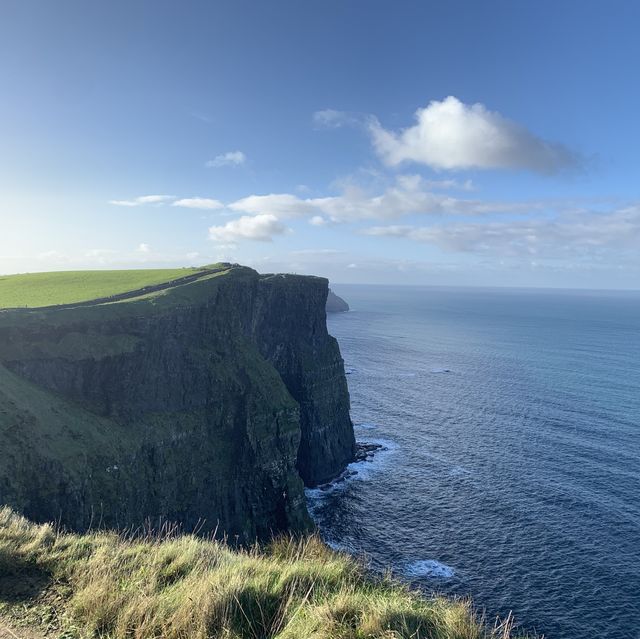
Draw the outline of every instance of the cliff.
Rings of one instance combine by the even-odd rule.
[[[350,310],[348,304],[345,300],[334,293],[333,291],[329,290],[327,299],[326,304],[326,311],[330,313],[342,312],[346,312]]]
[[[154,525],[163,520],[180,521],[186,530],[222,531],[241,540],[261,539],[281,530],[307,530],[310,524],[304,501],[303,481],[312,486],[338,473],[353,456],[354,442],[343,363],[336,341],[327,332],[324,312],[328,286],[325,279],[299,276],[262,276],[248,268],[232,267],[219,271],[203,271],[201,276],[144,291],[135,297],[47,308],[0,311],[0,503],[10,505],[36,521],[56,520],[77,531],[93,526],[135,527],[148,520]]]

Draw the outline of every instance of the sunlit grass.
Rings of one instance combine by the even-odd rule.
[[[13,308],[36,307],[74,303],[112,296],[172,281],[194,273],[196,269],[173,269],[108,270],[102,271],[76,271],[24,274],[5,276],[0,276],[0,308]]]
[[[47,576],[43,592],[16,607],[1,603],[7,614],[30,619],[27,612],[45,602],[56,609],[46,617],[54,619],[65,637],[99,637],[117,639],[208,639],[506,639],[513,637],[511,621],[489,628],[474,612],[469,602],[424,597],[388,577],[373,579],[354,558],[334,552],[314,536],[299,540],[282,538],[266,546],[237,550],[223,544],[187,535],[170,534],[138,536],[99,532],[80,535],[58,533],[52,525],[33,525],[8,509],[0,510],[0,569],[10,573],[13,566],[32,566]]]

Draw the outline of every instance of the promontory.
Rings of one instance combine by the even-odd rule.
[[[223,263],[204,268],[173,271],[104,271],[13,276],[0,280],[0,376],[0,504],[8,505],[36,522],[56,521],[75,531],[93,528],[135,528],[145,523],[178,522],[186,531],[217,532],[242,541],[265,538],[280,531],[305,531],[311,527],[302,489],[330,480],[353,459],[355,445],[343,362],[336,340],[327,333],[325,310],[329,283],[323,278],[289,275],[261,275],[249,268]]]

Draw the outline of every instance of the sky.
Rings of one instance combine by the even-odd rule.
[[[0,273],[95,268],[170,267],[233,261],[267,272],[284,271],[326,276],[336,283],[362,283],[640,289],[640,84],[636,78],[640,59],[640,4],[634,0],[465,0],[269,0],[169,1],[1,0],[0,13]]]

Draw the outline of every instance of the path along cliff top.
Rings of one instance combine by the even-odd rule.
[[[324,280],[313,276],[259,274],[252,269],[238,264],[220,263],[196,268],[160,269],[67,271],[0,276],[0,325],[12,324],[17,320],[51,318],[50,310],[56,312],[56,321],[82,317],[76,313],[72,316],[60,315],[57,311],[101,308],[102,317],[110,309],[109,315],[118,316],[133,311],[145,313],[162,308],[189,305],[200,302],[210,294],[212,285],[217,280],[231,278],[235,281],[250,280]]]
[[[113,302],[138,297],[193,282],[208,276],[225,272],[235,267],[230,264],[215,264],[197,268],[69,271],[19,274],[0,277],[0,309],[45,308],[65,306],[92,305]]]

